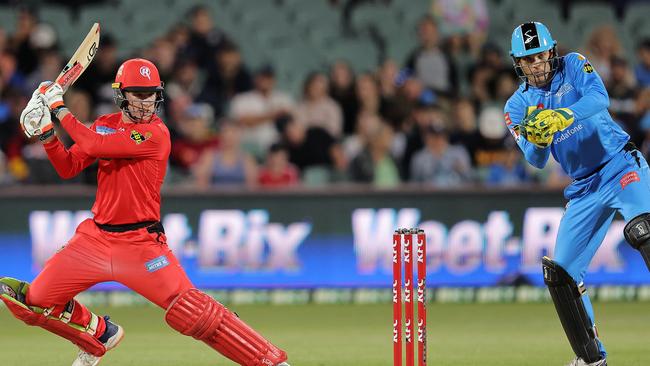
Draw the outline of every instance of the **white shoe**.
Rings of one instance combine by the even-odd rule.
[[[288,363],[284,362],[281,363],[275,366],[290,366]]]
[[[606,359],[602,359],[594,362],[592,363],[588,363],[578,357],[576,357],[572,362],[567,365],[568,366],[607,366],[607,364]]]
[[[110,318],[107,316],[104,318],[106,322],[106,331],[105,335],[109,337],[104,343],[107,351],[115,348],[124,337],[124,331],[122,327],[109,321]],[[103,357],[98,357],[88,353],[80,349],[77,357],[71,366],[97,366]]]

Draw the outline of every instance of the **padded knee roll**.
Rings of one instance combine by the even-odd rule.
[[[246,366],[274,366],[287,360],[287,354],[272,344],[242,321],[232,312],[208,295],[196,289],[190,289],[180,295],[172,302],[167,310],[165,319],[172,328],[183,334],[204,342],[214,349],[238,364]]]
[[[600,353],[596,331],[588,314],[581,298],[585,291],[584,286],[579,286],[567,272],[558,264],[547,257],[543,257],[542,264],[545,284],[547,285],[559,317],[570,344],[576,355],[588,363],[599,361],[602,357]]]
[[[644,213],[634,218],[628,222],[624,228],[624,235],[626,240],[629,244],[640,252],[648,268],[650,269],[650,213]]]

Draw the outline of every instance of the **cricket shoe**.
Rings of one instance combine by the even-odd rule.
[[[122,327],[110,321],[110,317],[105,315],[104,319],[106,324],[106,328],[104,334],[99,339],[105,346],[107,351],[115,348],[124,337],[124,331]],[[98,365],[102,358],[95,356],[84,351],[80,350],[72,366],[94,366]]]
[[[607,362],[605,358],[599,360],[592,363],[588,363],[586,362],[582,359],[578,357],[576,357],[571,363],[566,366],[607,366]]]
[[[290,366],[288,363],[284,362],[281,363],[275,366]]]

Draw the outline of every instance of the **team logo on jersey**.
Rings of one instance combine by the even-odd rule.
[[[640,177],[636,171],[631,171],[633,172],[626,173],[620,180],[620,183],[623,190],[626,186],[631,183],[640,181]]]
[[[142,76],[147,78],[147,79],[151,80],[151,70],[146,66],[142,66],[139,71]]]
[[[145,141],[150,138],[151,138],[152,134],[151,132],[145,132],[145,134],[144,135],[139,132],[135,130],[131,130],[130,138],[136,142],[136,144],[139,144]]]
[[[115,129],[105,126],[96,126],[96,132],[101,135],[108,135],[113,134],[117,131]]]
[[[584,63],[583,70],[586,73],[591,73],[595,70],[594,69],[591,64],[588,61]]]

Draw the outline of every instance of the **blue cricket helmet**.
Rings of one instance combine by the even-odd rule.
[[[513,57],[518,58],[542,52],[553,49],[558,44],[552,37],[550,32],[546,26],[539,22],[527,22],[516,27],[512,34],[510,55]]]
[[[511,47],[510,54],[513,60],[513,66],[519,78],[527,84],[532,84],[539,87],[549,83],[560,67],[561,59],[558,55],[557,48],[557,43],[552,37],[547,27],[539,22],[529,22],[517,26],[513,32],[511,40]],[[528,68],[528,74],[524,71],[519,63],[519,59],[523,57],[539,53],[551,50],[551,55],[548,61],[550,66],[548,71],[533,73]],[[543,79],[540,83],[539,79]]]

